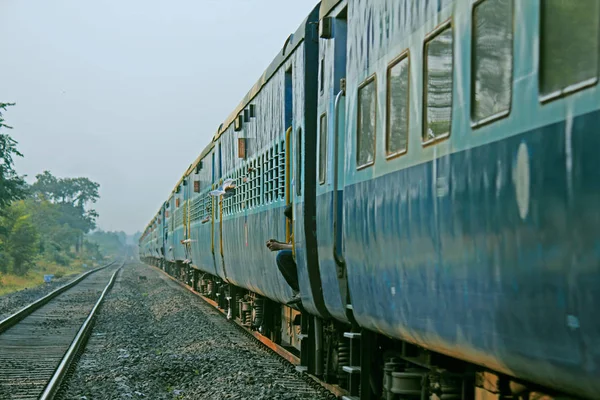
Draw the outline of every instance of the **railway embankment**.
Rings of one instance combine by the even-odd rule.
[[[216,310],[156,270],[139,264],[123,270],[101,310],[86,348],[67,384],[64,397],[68,399],[193,399],[330,399],[330,394],[308,384],[292,367],[245,335]]]

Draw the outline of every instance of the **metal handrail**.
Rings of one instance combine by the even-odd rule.
[[[333,178],[333,256],[338,268],[338,277],[342,278],[346,263],[342,254],[338,253],[337,249],[338,239],[337,235],[338,217],[338,177],[339,173],[338,169],[339,147],[338,117],[341,98],[345,96],[345,90],[343,87],[336,96],[335,100],[334,115],[334,162],[333,167],[334,171]]]
[[[285,142],[285,202],[286,206],[290,204],[291,194],[290,168],[291,160],[291,151],[290,153],[291,146],[290,139],[292,131],[291,125],[286,131]],[[286,243],[289,243],[291,239],[291,222],[286,217]]]

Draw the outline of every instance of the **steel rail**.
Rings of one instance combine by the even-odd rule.
[[[0,334],[19,322],[36,310],[40,308],[57,296],[74,286],[93,273],[94,273],[111,266],[117,261],[114,261],[106,265],[87,272],[70,282],[56,289],[45,296],[26,306],[20,310],[1,321],[0,322]]]
[[[97,313],[106,295],[113,285],[117,275],[124,266],[125,260],[123,263],[112,275],[108,283],[83,324],[62,359],[60,363],[39,399],[42,400],[49,400],[53,398],[60,388],[62,382],[71,365],[78,353],[83,347],[89,336]]]

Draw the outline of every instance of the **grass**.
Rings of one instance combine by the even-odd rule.
[[[92,263],[88,261],[88,268],[83,267],[84,262],[80,260],[74,260],[70,266],[63,266],[42,261],[39,261],[36,266],[32,267],[26,275],[20,276],[9,273],[5,274],[0,273],[0,296],[22,290],[26,288],[30,288],[38,286],[44,283],[44,275],[49,274],[53,274],[57,278],[77,274],[91,267]]]

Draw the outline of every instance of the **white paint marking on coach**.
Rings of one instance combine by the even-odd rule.
[[[518,149],[516,161],[513,167],[513,183],[515,187],[516,199],[520,217],[524,220],[528,214],[530,198],[530,164],[528,148],[525,142],[522,142]]]
[[[573,119],[572,110],[569,108],[567,111],[567,115],[565,125],[565,164],[566,170],[567,188],[568,198],[570,203],[572,196],[572,168],[573,164],[572,155],[572,131]]]

